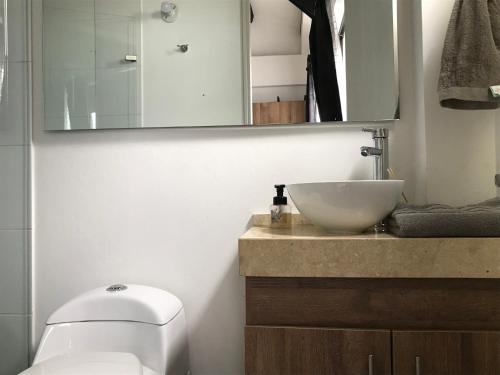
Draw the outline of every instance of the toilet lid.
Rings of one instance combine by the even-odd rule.
[[[65,355],[57,356],[44,361],[36,365],[21,373],[20,375],[147,375],[152,374],[151,370],[144,368],[136,356],[130,353],[77,353]]]

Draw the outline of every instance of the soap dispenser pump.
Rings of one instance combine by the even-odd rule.
[[[284,194],[285,185],[275,185],[275,189],[277,190],[277,195],[273,199],[273,204],[270,208],[271,222],[271,226],[274,227],[283,228],[290,227],[292,222],[291,208],[288,204],[287,199]]]

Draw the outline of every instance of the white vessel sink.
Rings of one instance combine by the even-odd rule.
[[[382,181],[366,180],[348,181],[297,184],[287,185],[287,189],[291,198],[300,212],[314,224],[325,228],[330,232],[339,234],[360,233],[368,229],[383,220],[394,209],[401,198],[405,181],[399,180],[386,180]]]

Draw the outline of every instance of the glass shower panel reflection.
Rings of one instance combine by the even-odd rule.
[[[140,0],[121,0],[117,1],[103,0],[95,0],[96,18],[95,30],[96,42],[96,113],[97,127],[113,128],[140,127],[142,123],[141,112],[141,75],[141,13]]]
[[[86,129],[95,127],[95,104],[96,100],[95,89],[95,6],[93,1],[85,0],[44,0],[44,18],[48,20],[44,27],[44,79],[46,91],[45,98],[45,110],[46,124],[58,123],[60,127],[66,129]]]
[[[136,0],[120,0],[119,5],[116,1],[102,0],[44,0],[44,48],[45,122],[48,128],[71,130],[122,127],[136,127],[141,123],[140,80],[141,63],[140,58],[140,2]]]

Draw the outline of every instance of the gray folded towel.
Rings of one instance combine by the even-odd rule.
[[[441,70],[438,88],[441,106],[457,109],[491,109],[499,107],[499,101],[493,97],[489,90],[490,86],[500,85],[500,0],[456,0],[448,28],[442,57]]]
[[[422,238],[425,237],[500,237],[500,198],[495,198],[478,204],[459,207],[455,207],[437,204],[421,206],[411,205],[400,205],[396,209],[390,216],[388,220],[388,225],[390,232],[400,237]]]

